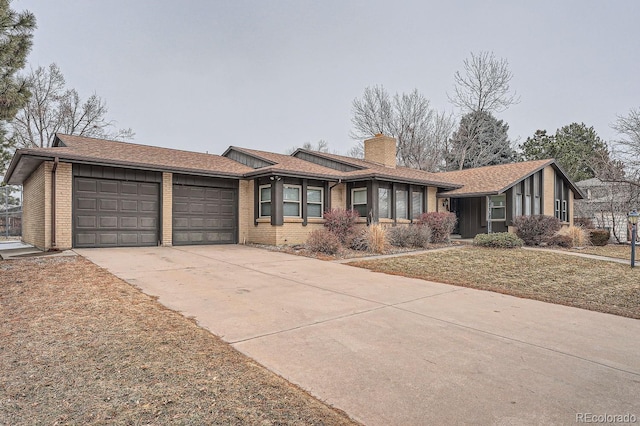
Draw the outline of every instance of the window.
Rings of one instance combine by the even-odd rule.
[[[499,195],[497,196],[490,196],[490,212],[492,221],[504,221],[506,218],[506,195]]]
[[[301,191],[301,187],[294,185],[283,185],[283,215],[289,217],[301,217],[301,196],[300,198]]]
[[[307,189],[307,217],[314,218],[322,218],[323,214],[323,188],[309,187]]]
[[[560,213],[560,199],[555,199],[555,209],[554,214],[555,212],[555,217],[559,219],[561,218]]]
[[[356,188],[352,190],[352,203],[351,208],[357,211],[361,217],[368,217],[367,204],[367,188]]]
[[[396,219],[408,219],[408,192],[405,190],[396,190],[395,195],[396,195],[395,199],[396,209]]]
[[[378,188],[378,202],[379,218],[391,218],[390,200],[390,196],[391,190],[386,188]]]
[[[260,195],[260,201],[259,199],[260,206],[259,217],[267,217],[271,216],[271,185],[264,185],[259,187]]]
[[[534,175],[533,185],[534,191],[534,206],[533,215],[537,215],[541,214],[541,205],[540,182],[540,176],[541,175],[538,174]]]
[[[412,192],[412,218],[414,219],[418,219],[423,212],[424,214],[423,205],[423,192],[419,192],[416,191]]]
[[[567,202],[568,201],[564,200],[562,202],[562,216],[561,220],[564,222],[568,222],[568,215],[567,206]]]
[[[530,179],[527,178],[524,182],[524,191],[525,195],[524,204],[524,214],[528,216],[531,215],[531,196]]]
[[[522,185],[523,184],[519,183],[515,186],[515,194],[516,192],[515,201],[515,217],[523,215],[522,193]]]

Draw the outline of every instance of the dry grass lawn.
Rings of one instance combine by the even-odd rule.
[[[640,267],[633,269],[626,265],[603,261],[598,261],[555,253],[517,249],[494,249],[474,247],[465,247],[460,249],[436,252],[420,255],[375,260],[350,262],[352,265],[380,272],[452,284],[461,286],[493,291],[506,294],[640,319]]]
[[[582,249],[572,249],[571,251],[582,253],[597,255],[615,258],[630,260],[631,256],[631,246],[622,244],[611,244],[604,246],[589,246]],[[640,243],[636,248],[636,260],[638,260],[638,256],[640,256]]]
[[[0,262],[0,424],[15,425],[48,424],[127,424],[135,425],[201,424],[296,424],[339,425],[354,424],[345,414],[331,408],[256,363],[178,313],[168,310],[152,299],[81,257],[43,257]]]

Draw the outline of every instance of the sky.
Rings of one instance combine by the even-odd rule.
[[[510,124],[509,138],[521,144],[539,128],[552,132],[575,121],[593,127],[605,142],[618,137],[610,126],[618,116],[640,106],[640,0],[471,1],[279,0],[246,1],[240,0],[13,0],[12,9],[33,11],[38,23],[28,67],[47,66],[55,61],[64,74],[68,87],[76,89],[84,100],[95,92],[108,103],[108,117],[121,128],[133,128],[136,143],[220,154],[230,145],[283,153],[306,142],[327,141],[332,152],[345,153],[356,143],[350,137],[352,103],[368,86],[383,85],[391,94],[419,90],[437,110],[460,115],[446,95],[453,93],[454,76],[471,52],[492,51],[496,57],[506,59],[513,74],[511,86],[521,101],[496,116]]]

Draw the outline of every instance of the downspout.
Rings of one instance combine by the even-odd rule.
[[[57,245],[56,242],[56,172],[59,161],[59,157],[55,157],[51,173],[52,179],[51,189],[52,191],[52,197],[51,220],[51,241],[52,249],[55,249]]]

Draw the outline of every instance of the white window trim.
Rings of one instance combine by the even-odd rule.
[[[297,203],[298,205],[298,210],[299,214],[297,216],[285,215],[283,214],[284,217],[296,217],[301,218],[302,216],[302,185],[283,184],[283,213],[284,211],[284,205],[288,203],[290,204]],[[286,200],[284,198],[284,190],[288,188],[294,188],[298,189],[299,198],[298,201]]]
[[[355,206],[364,205],[366,206],[368,201],[367,188],[365,187],[363,188],[352,188],[351,191],[351,209],[355,211]],[[363,203],[356,203],[354,202],[355,198],[354,193],[361,191],[365,193],[365,202]]]
[[[307,196],[307,205],[311,204],[316,205],[320,205],[321,207],[320,212],[321,210],[320,216],[309,216],[309,210],[307,207],[307,217],[310,218],[321,218],[323,217],[324,209],[324,188],[322,187],[318,187],[308,186],[306,191],[311,190],[319,190],[320,192],[320,202],[310,202],[308,199],[308,193]]]
[[[568,222],[568,205],[567,200],[562,200],[562,205],[561,220],[564,222]]]
[[[271,211],[273,211],[273,209],[272,200],[268,201],[263,201],[262,198],[262,189],[267,188],[271,189],[271,184],[266,184],[268,185],[260,185],[259,188],[259,217],[271,217],[271,215],[263,215],[262,210],[262,208],[263,204],[268,203],[271,205]]]

